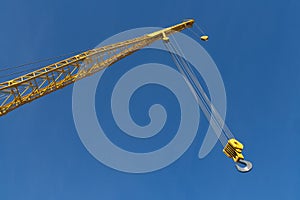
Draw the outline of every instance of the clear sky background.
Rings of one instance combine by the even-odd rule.
[[[88,199],[237,199],[249,199],[295,200],[300,199],[300,156],[300,130],[299,126],[300,94],[300,60],[299,36],[300,32],[300,2],[296,0],[255,0],[249,1],[233,0],[229,1],[215,0],[204,1],[200,0],[128,1],[91,1],[63,0],[41,1],[33,0],[23,1],[17,0],[11,1],[3,0],[0,6],[0,69],[66,53],[76,50],[92,48],[105,39],[122,31],[134,28],[153,26],[167,26],[177,23],[186,18],[194,18],[206,31],[210,36],[210,41],[203,45],[213,58],[218,66],[226,88],[228,107],[226,120],[236,137],[245,144],[244,155],[254,163],[253,172],[246,174],[240,174],[235,170],[233,162],[222,153],[222,146],[219,142],[210,154],[200,161],[197,155],[208,125],[203,119],[195,141],[185,154],[169,167],[149,174],[127,174],[106,167],[89,154],[81,142],[76,131],[72,115],[72,85],[24,106],[0,118],[0,200],[17,199],[65,199],[75,200]],[[160,55],[145,50],[127,58],[111,68],[111,72],[116,71],[123,66],[128,67],[149,62],[158,62],[169,58],[165,53],[155,59],[150,54]],[[147,118],[140,113],[135,113],[138,122],[147,124]],[[100,114],[102,104],[100,99],[96,107]],[[156,91],[160,91],[167,96],[171,94],[158,87]],[[173,122],[167,126],[175,126],[176,117]],[[144,98],[136,97],[140,102]],[[110,131],[114,134],[114,126]],[[125,139],[122,144],[126,146]],[[157,97],[159,101],[165,101]]]

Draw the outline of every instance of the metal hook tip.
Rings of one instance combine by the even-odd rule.
[[[242,167],[237,164],[236,165],[237,170],[240,172],[245,173],[251,171],[252,167],[253,167],[251,162],[250,161],[242,160],[242,159],[237,162],[241,164],[245,166],[243,167]]]

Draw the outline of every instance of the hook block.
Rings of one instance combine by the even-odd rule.
[[[237,139],[231,138],[233,139],[229,139],[227,144],[226,145],[223,150],[224,154],[230,158],[231,158],[235,161],[233,162],[238,162],[239,160],[243,160],[244,158],[243,154],[242,156],[243,144],[236,140]]]

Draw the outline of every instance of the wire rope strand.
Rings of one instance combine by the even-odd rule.
[[[196,28],[203,34],[205,34],[205,33],[201,27],[195,22],[196,23],[194,23]]]
[[[210,108],[209,110],[206,104],[205,106],[205,100],[204,102],[201,96],[202,95],[197,94],[194,87],[192,86],[193,82],[193,81],[187,79],[189,79],[187,75],[184,71],[182,64],[181,65],[177,54],[177,56],[170,50],[170,46],[169,48],[167,44],[166,47],[170,53],[176,65],[180,72],[183,76],[185,80],[185,81],[194,95],[198,104],[203,112],[205,116],[211,125],[216,134],[221,142],[223,146],[225,146],[227,142],[227,139],[224,137],[227,135],[223,134],[222,133],[222,129],[218,124],[216,120],[212,114],[210,112]],[[220,135],[217,134],[220,132]]]
[[[174,40],[178,50],[182,56],[182,60],[185,64],[189,75],[192,79],[195,84],[197,89],[199,90],[201,95],[203,96],[206,103],[207,104],[208,104],[210,109],[213,114],[217,119],[218,122],[224,131],[228,139],[233,138],[234,138],[233,134],[232,133],[220,115],[217,111],[217,110],[214,106],[210,101],[203,88],[199,82],[189,63],[184,59],[183,58],[185,58],[184,54],[182,50],[178,44],[174,37],[173,38]],[[173,45],[172,43],[171,45]]]

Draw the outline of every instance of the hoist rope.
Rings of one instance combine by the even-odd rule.
[[[199,91],[197,91],[195,83],[191,79],[187,72],[186,67],[182,66],[182,64],[180,64],[180,58],[173,53],[172,54],[173,60],[177,60],[176,65],[180,72],[183,76],[186,82],[193,94],[196,99],[197,102],[204,114],[207,119],[211,125],[215,132],[218,136],[223,146],[226,145],[227,139],[225,134],[222,134],[222,128],[219,124],[217,120],[213,114],[212,114],[208,104],[206,104],[204,100],[202,95],[199,95]],[[173,49],[171,46],[170,49],[172,48]]]
[[[211,108],[211,111],[217,119],[220,125],[220,127],[223,127],[223,129],[228,139],[231,138],[233,138],[233,134],[232,133],[220,115],[215,107],[211,102],[208,97],[203,88],[199,82],[189,62],[186,61],[185,56],[182,50],[175,39],[174,37],[175,44],[179,52],[182,57],[183,62],[185,62],[189,73],[189,75],[195,83],[196,84],[196,88],[200,91],[200,93],[205,101],[206,104],[210,106],[208,107]]]
[[[203,34],[205,34],[202,28],[195,22],[194,23],[195,27]],[[192,30],[191,28],[190,30]]]
[[[234,138],[233,135],[217,111],[214,106],[210,101],[204,90],[198,80],[189,63],[184,59],[185,57],[182,51],[175,40],[176,47],[170,42],[164,43],[178,69],[183,76],[190,89],[194,95],[198,104],[209,122],[216,133],[219,138],[224,147],[227,143],[227,139]],[[220,135],[217,133],[221,133]]]

